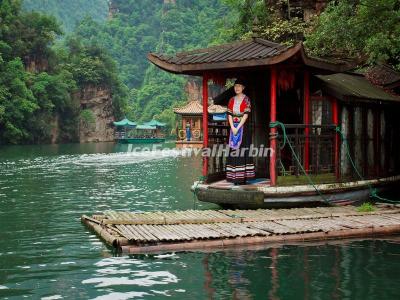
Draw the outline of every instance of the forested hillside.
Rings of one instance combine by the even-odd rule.
[[[70,37],[57,47],[54,47],[54,42],[61,32],[57,20],[53,17],[34,12],[21,12],[21,2],[16,0],[1,0],[0,5],[0,143],[45,143],[50,141],[51,131],[56,127],[59,142],[66,141],[76,141],[79,127],[81,109],[79,101],[75,96],[78,91],[89,86],[102,87],[109,90],[112,95],[115,115],[120,116],[124,106],[126,94],[123,84],[119,81],[114,61],[108,54],[95,44],[82,43],[78,38]]]
[[[105,23],[101,24],[90,19],[85,19],[76,30],[76,34],[86,41],[95,41],[109,50],[112,56],[117,62],[121,77],[131,89],[129,116],[135,120],[147,120],[155,116],[166,122],[173,123],[172,107],[178,103],[187,100],[184,91],[185,78],[181,76],[175,76],[159,70],[149,64],[146,57],[148,52],[154,51],[167,53],[207,46],[214,41],[222,39],[219,35],[219,29],[224,22],[229,22],[230,11],[221,0],[200,0],[196,1],[180,0],[174,1],[152,0],[113,0],[112,5],[115,12],[112,19]]]
[[[23,8],[27,11],[38,11],[55,16],[61,23],[65,32],[70,32],[74,30],[75,26],[81,22],[86,16],[89,16],[95,20],[100,21],[105,21],[108,14],[108,0],[23,0]]]
[[[385,62],[400,71],[400,0],[380,0],[298,1],[294,2],[284,1],[258,0],[224,0],[230,8],[240,13],[233,26],[222,29],[234,39],[249,37],[253,26],[253,21],[256,16],[259,20],[258,29],[263,37],[269,40],[286,43],[303,40],[309,52],[313,55],[338,58],[353,59],[357,61],[362,65],[372,65]],[[299,7],[300,12],[305,8],[309,9],[312,4],[316,5],[322,2],[326,5],[319,15],[305,17],[297,12],[293,13],[294,4]],[[288,11],[292,7],[292,14]]]
[[[175,117],[171,108],[188,100],[183,90],[188,78],[167,73],[151,65],[146,58],[149,51],[169,53],[203,47],[213,44],[250,37],[255,26],[262,37],[273,41],[289,44],[302,39],[311,54],[322,56],[356,59],[363,66],[386,63],[400,70],[400,4],[398,0],[388,0],[298,1],[298,11],[286,1],[254,0],[123,0],[25,0],[23,9],[21,0],[1,0],[0,8],[0,143],[41,142],[48,141],[52,121],[57,119],[60,124],[61,141],[73,140],[81,115],[73,99],[76,92],[88,86],[110,89],[116,117],[126,116],[140,122],[155,118],[173,126]],[[324,2],[316,14],[302,14],[304,8]],[[55,17],[35,12],[42,11]],[[62,31],[67,31],[68,35],[62,35]],[[256,18],[259,24],[252,24]]]

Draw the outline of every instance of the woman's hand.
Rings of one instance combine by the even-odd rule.
[[[238,128],[233,127],[232,129],[232,133],[235,135],[237,135],[238,131]]]

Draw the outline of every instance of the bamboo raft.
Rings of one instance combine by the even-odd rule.
[[[109,246],[113,246],[120,251],[130,254],[173,251],[184,251],[226,247],[230,246],[264,244],[280,242],[303,241],[365,237],[394,234],[400,233],[400,205],[378,205],[374,212],[359,212],[356,207],[349,206],[343,207],[329,207],[307,208],[245,210],[208,210],[162,211],[140,213],[109,211],[91,216],[82,215],[82,222],[97,233]]]

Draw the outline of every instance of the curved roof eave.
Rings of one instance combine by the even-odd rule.
[[[242,68],[247,68],[267,66],[278,64],[287,60],[299,53],[303,62],[305,65],[313,68],[322,69],[333,72],[343,72],[354,67],[344,63],[339,64],[308,57],[304,49],[303,43],[301,42],[281,53],[275,56],[259,59],[254,59],[216,62],[206,63],[184,64],[176,64],[163,60],[157,55],[153,53],[148,53],[148,59],[156,66],[168,72],[177,74],[196,75],[201,75],[208,71],[222,70],[227,71]]]

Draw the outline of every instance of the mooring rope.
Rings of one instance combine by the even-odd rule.
[[[286,129],[285,125],[282,122],[276,121],[274,122],[270,122],[269,127],[272,128],[280,127],[282,131],[283,135],[283,145],[279,148],[282,149],[287,145],[288,145],[296,162],[310,184],[318,194],[324,202],[330,205],[336,205],[327,199],[319,189],[312,179],[306,171],[303,166],[295,150],[287,136]],[[346,138],[338,125],[335,130],[341,137],[343,144],[345,145],[346,153],[352,166],[356,173],[362,181],[366,181],[360,172],[357,168],[355,163],[351,156],[350,152],[350,148]],[[370,192],[370,198],[377,199],[384,202],[393,203],[399,203],[399,201],[389,199],[379,196],[377,191],[367,180],[367,185]],[[207,176],[200,176],[193,189],[193,209],[196,210],[197,208],[197,197],[198,185],[206,180]],[[272,138],[277,138],[279,134],[275,134]]]
[[[193,189],[193,209],[196,210],[197,210],[198,206],[197,208],[197,198],[198,184],[199,186],[200,182],[204,182],[207,178],[208,177],[203,175],[201,176],[200,176]]]
[[[364,177],[362,175],[358,169],[354,161],[351,156],[350,149],[347,139],[339,126],[338,125],[335,129],[335,133],[336,131],[341,137],[343,144],[345,145],[346,153],[351,164],[356,173],[359,177],[361,180],[365,181]],[[376,188],[374,188],[367,180],[367,185],[370,192],[370,198],[377,199],[384,202],[393,203],[399,203],[399,201],[389,199],[379,196]]]
[[[329,201],[318,188],[306,171],[301,163],[299,158],[286,134],[286,128],[284,124],[281,122],[278,121],[274,122],[270,122],[270,128],[274,128],[279,127],[282,129],[283,135],[283,143],[282,147],[279,148],[282,149],[287,145],[288,145],[297,163],[309,182],[309,183],[314,189],[318,194],[324,202],[330,205],[335,205],[335,204]]]

